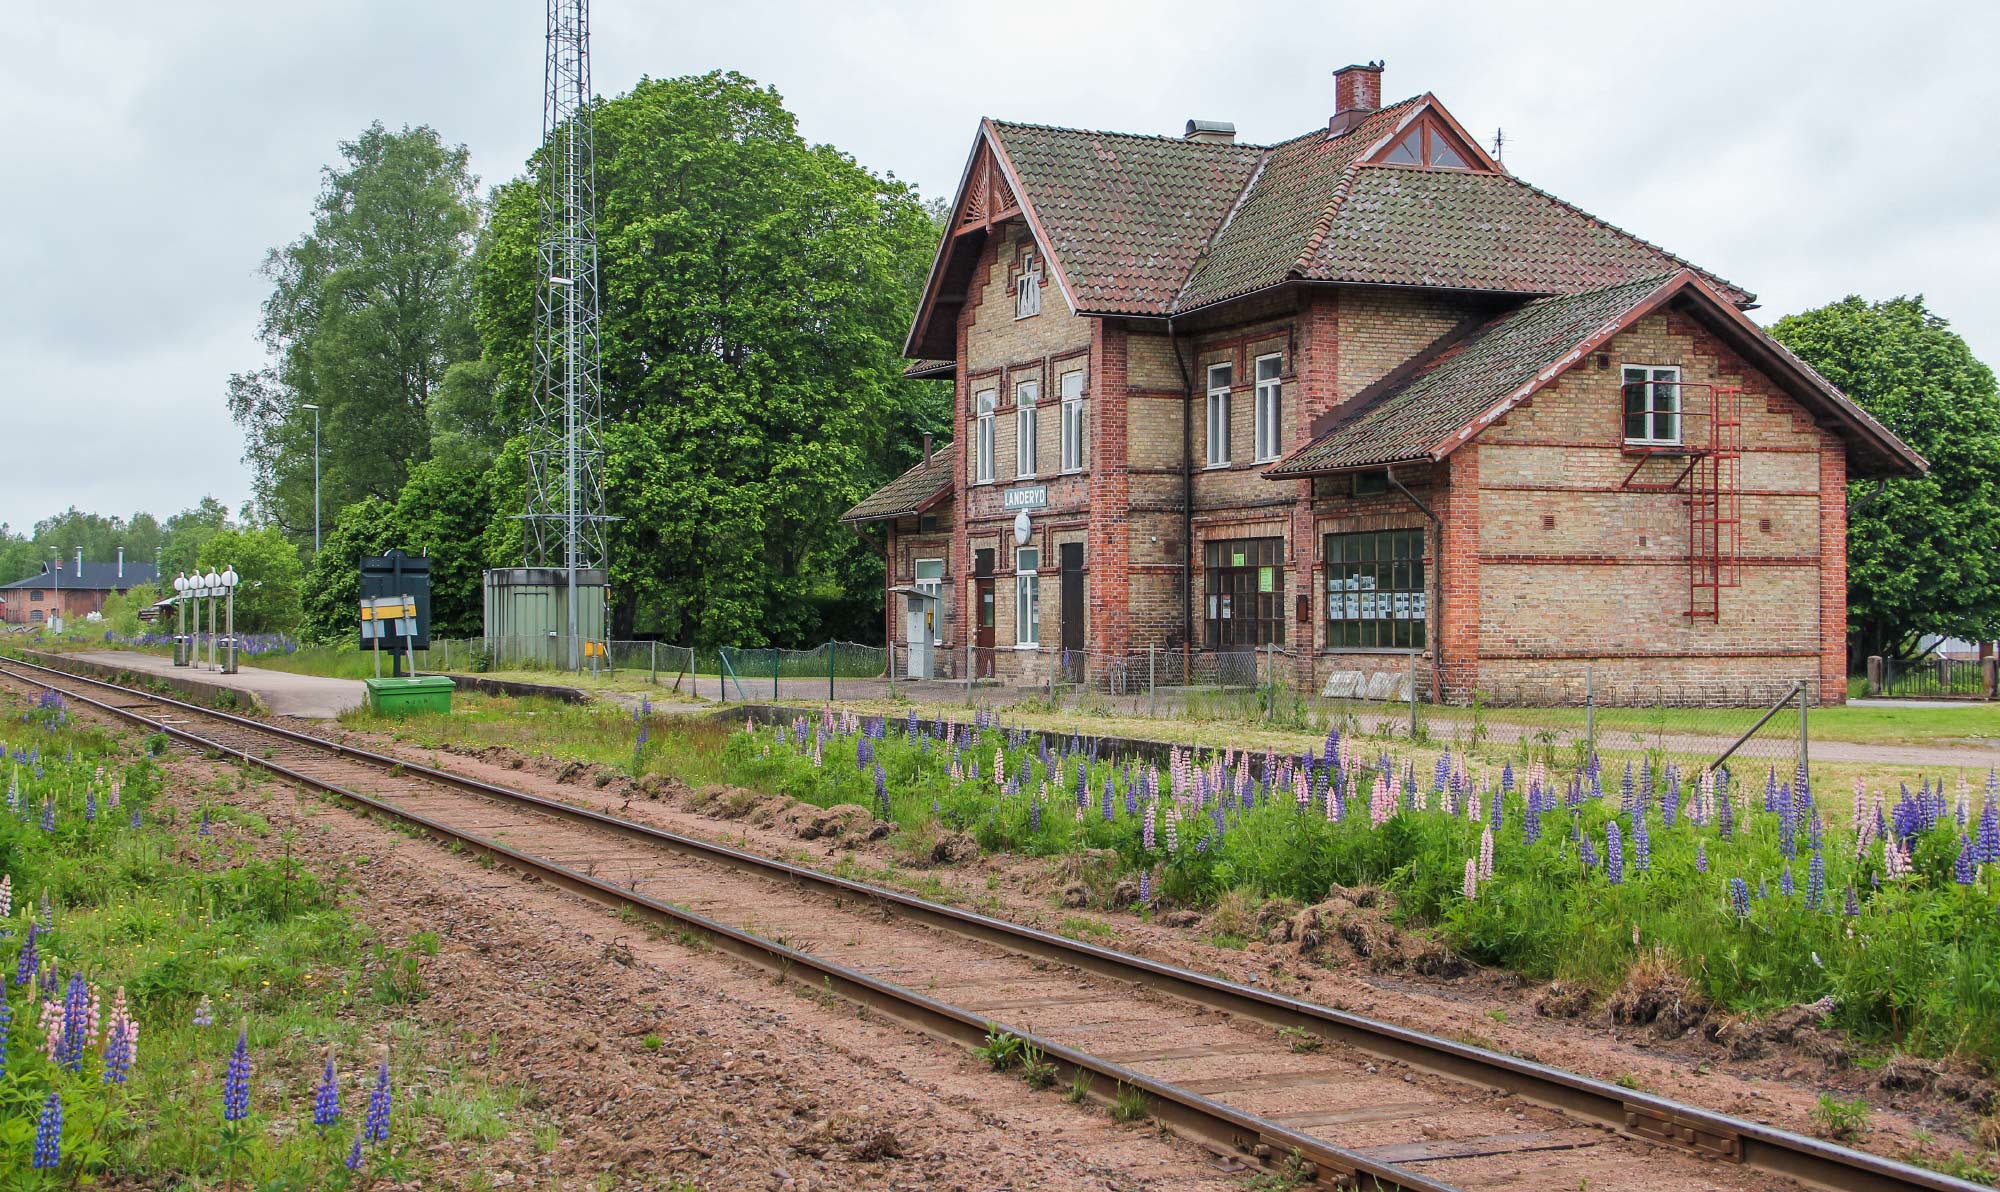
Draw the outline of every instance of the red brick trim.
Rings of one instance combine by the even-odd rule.
[[[1820,455],[1820,703],[1827,704],[1844,703],[1847,691],[1847,464],[1845,443],[1831,433],[1822,431],[1823,440],[1830,440]]]
[[[1433,618],[1442,658],[1440,680],[1448,692],[1469,692],[1477,686],[1481,646],[1480,634],[1479,475],[1480,445],[1472,442],[1449,456],[1450,482],[1445,494],[1437,554],[1440,564],[1433,568],[1443,600],[1442,615]]]
[[[1128,461],[1129,414],[1127,397],[1128,341],[1126,329],[1099,319],[1091,321],[1092,335],[1088,367],[1094,408],[1087,428],[1090,440],[1089,508],[1087,538],[1094,566],[1086,582],[1086,639],[1092,649],[1117,655],[1127,652],[1131,643],[1131,602],[1130,489]]]

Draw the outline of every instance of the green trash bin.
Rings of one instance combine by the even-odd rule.
[[[386,715],[400,715],[416,712],[450,713],[455,682],[450,678],[439,674],[402,678],[372,678],[364,680],[371,710]]]

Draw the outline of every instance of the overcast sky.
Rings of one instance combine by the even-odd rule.
[[[2000,363],[2000,170],[1988,154],[2000,140],[2000,5],[1854,3],[1546,4],[1135,3],[1022,0],[1006,5],[594,1],[595,89],[622,94],[638,79],[730,68],[779,88],[806,134],[939,195],[955,186],[979,116],[1177,135],[1188,117],[1234,120],[1244,140],[1273,141],[1322,123],[1331,112],[1333,67],[1384,57],[1386,100],[1431,90],[1483,141],[1504,127],[1506,164],[1518,175],[1760,294],[1764,321],[1856,292],[1873,299],[1922,292],[1989,363]],[[262,361],[255,336],[264,252],[306,231],[321,169],[367,123],[428,124],[467,146],[484,185],[513,177],[539,137],[544,15],[542,0],[262,0],[255,2],[9,4],[10,48],[0,79],[0,263],[0,520],[21,529],[61,508],[168,515],[210,492],[236,507],[249,493],[239,436],[224,407],[225,378]]]

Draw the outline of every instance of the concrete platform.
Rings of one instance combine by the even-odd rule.
[[[224,675],[208,669],[174,667],[170,658],[145,653],[103,651],[73,654],[69,657],[138,672],[168,676],[209,686],[249,692],[276,715],[313,719],[332,719],[346,709],[360,706],[367,696],[362,681],[294,674],[242,665],[236,675]]]

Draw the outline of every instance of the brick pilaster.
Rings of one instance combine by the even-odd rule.
[[[1448,487],[1440,517],[1443,522],[1437,553],[1442,569],[1438,582],[1443,598],[1442,616],[1432,619],[1442,656],[1441,681],[1446,699],[1467,700],[1478,679],[1480,642],[1480,558],[1479,443],[1473,442],[1462,446],[1448,458]]]
[[[1346,395],[1339,392],[1340,298],[1337,290],[1309,296],[1297,315],[1292,384],[1288,387],[1290,436],[1285,446],[1288,452],[1313,439],[1312,424],[1339,405]],[[1315,691],[1315,663],[1323,621],[1323,594],[1319,589],[1315,560],[1317,556],[1312,480],[1296,481],[1291,534],[1291,608],[1287,609],[1288,637],[1298,658],[1297,682]],[[1295,617],[1299,595],[1307,596],[1307,622],[1301,626]]]
[[[1087,520],[1087,645],[1092,650],[1120,656],[1131,649],[1131,504],[1128,465],[1128,338],[1125,329],[1101,318],[1093,321],[1085,407],[1089,445],[1089,506]]]
[[[1847,468],[1844,442],[1827,432],[1819,454],[1819,620],[1820,626],[1819,697],[1822,704],[1837,704],[1845,702],[1847,686]]]

